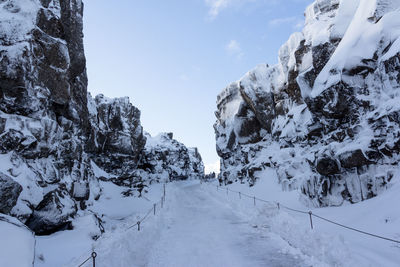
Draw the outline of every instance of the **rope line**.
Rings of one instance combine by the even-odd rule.
[[[83,265],[91,259],[92,259],[92,256],[91,256],[88,258],[77,267],[79,267],[83,266]]]
[[[309,214],[309,212],[299,210],[288,207],[284,205],[280,204],[280,206],[286,209],[291,211],[300,213],[305,214]]]
[[[304,211],[296,209],[291,208],[280,203],[275,201],[269,201],[265,200],[239,192],[239,191],[232,190],[228,188],[225,189],[228,191],[230,191],[235,193],[239,193],[244,196],[262,202],[271,204],[272,203],[278,204],[278,208],[280,207],[279,206],[288,210],[291,211],[303,214],[306,214],[310,216],[310,219],[312,215],[313,216],[320,219],[332,224],[345,228],[349,230],[355,231],[362,234],[367,235],[385,240],[393,242],[400,244],[400,241],[390,238],[371,233],[364,231],[348,226],[342,224],[328,219],[315,214],[310,211]],[[217,192],[218,190],[219,192],[218,187],[220,187],[221,186],[217,186]]]
[[[350,230],[352,230],[363,234],[372,236],[378,238],[390,241],[397,243],[400,243],[400,241],[385,237],[370,233],[354,228],[338,223],[322,217],[314,214],[311,214],[315,217],[333,224],[346,228]]]
[[[161,202],[162,204],[165,200],[165,186],[164,188],[164,193],[161,199],[157,202],[153,204],[154,206],[147,211],[146,215],[134,224],[126,228],[125,231],[126,231],[141,224],[142,223],[148,218],[150,214],[154,212],[154,207],[161,206]],[[79,267],[83,266],[86,263],[91,259],[94,259],[93,255],[94,251],[93,251],[91,256],[88,258],[77,267]],[[122,220],[127,218],[133,215],[135,213],[132,213],[132,214],[122,218]],[[97,255],[96,253],[95,255]]]

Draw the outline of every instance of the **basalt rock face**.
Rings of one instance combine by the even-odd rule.
[[[86,65],[83,47],[82,21],[83,7],[81,0],[48,1],[30,0],[9,0],[0,2],[0,124],[1,136],[0,143],[1,171],[9,176],[22,186],[22,191],[16,204],[9,213],[24,221],[28,220],[40,205],[47,192],[61,188],[68,193],[73,182],[79,180],[88,182],[94,178],[91,169],[84,167],[90,165],[90,160],[85,151],[85,145],[90,129],[87,104],[87,84]]]
[[[101,182],[102,174],[111,177],[110,181],[120,186],[141,188],[156,170],[141,170],[138,166],[146,158],[154,157],[157,162],[165,161],[162,166],[175,165],[168,170],[172,178],[179,174],[184,175],[196,170],[194,166],[202,165],[201,158],[190,150],[180,153],[171,150],[171,155],[180,154],[173,158],[168,156],[168,148],[161,148],[166,157],[158,156],[156,147],[148,152],[145,148],[146,141],[140,121],[140,111],[130,103],[128,98],[109,99],[101,95],[92,98],[87,91],[86,65],[83,46],[82,20],[83,4],[81,0],[8,0],[0,2],[0,198],[0,212],[16,217],[26,224],[38,234],[48,234],[61,229],[68,228],[72,220],[96,201],[102,194]],[[182,166],[173,160],[185,162]],[[180,144],[178,149],[185,150],[184,146]]]
[[[98,95],[93,100],[89,95],[89,107],[91,126],[91,131],[87,146],[87,150],[90,154],[94,162],[100,167],[107,172],[116,175],[127,175],[136,168],[146,141],[140,121],[140,111],[130,103],[127,97],[123,98],[111,99],[107,98],[102,95]]]
[[[376,196],[388,186],[399,164],[400,124],[400,49],[399,14],[400,0],[351,1],[325,0],[312,3],[305,12],[305,26],[302,32],[293,34],[280,50],[278,65],[259,65],[240,80],[231,84],[218,96],[215,128],[218,154],[221,158],[220,182],[247,181],[253,186],[259,178],[268,179],[262,176],[262,170],[273,167],[284,190],[300,190],[304,199],[316,206],[341,205],[345,200],[354,203]]]
[[[204,176],[204,167],[201,156],[196,148],[187,148],[186,146],[174,139],[172,133],[163,133],[153,137],[147,134],[147,140],[143,155],[138,167],[141,170],[146,172],[150,176],[152,180],[161,181],[171,181],[193,179],[202,179]]]

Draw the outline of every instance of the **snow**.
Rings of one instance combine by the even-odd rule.
[[[18,199],[17,205],[13,207],[11,213],[15,216],[30,214],[31,213],[30,204],[37,205],[43,198],[43,188],[38,186],[35,180],[37,176],[21,159],[12,152],[5,154],[0,154],[0,172],[10,175],[11,178],[18,183],[23,187],[23,189]],[[29,202],[25,201],[28,200]]]
[[[0,266],[4,266],[31,267],[33,263],[35,250],[35,238],[33,233],[24,225],[16,219],[12,217],[0,214],[0,237],[1,235],[0,244]]]
[[[151,189],[143,198],[131,197],[121,198],[122,188],[107,182],[101,182],[102,196],[97,203],[89,207],[90,211],[80,211],[80,216],[73,221],[73,230],[65,230],[49,236],[36,237],[36,255],[35,266],[41,267],[54,266],[77,266],[90,256],[91,251],[97,251],[96,266],[279,266],[396,266],[400,259],[399,246],[394,243],[353,232],[313,217],[314,230],[310,229],[309,216],[277,208],[276,202],[289,207],[306,211],[310,210],[315,214],[349,226],[391,238],[400,239],[400,214],[397,206],[393,204],[400,192],[400,175],[396,174],[392,187],[384,194],[358,204],[316,209],[307,207],[305,202],[299,201],[299,191],[282,191],[282,185],[277,183],[275,170],[268,169],[258,173],[260,179],[255,187],[237,183],[228,186],[230,190],[242,191],[241,197],[236,193],[226,191],[224,186],[217,189],[217,182],[199,184],[199,180],[169,183],[166,188],[166,202],[162,210],[158,202],[155,217],[152,213],[141,225],[141,231],[138,232],[135,223],[145,215],[161,197],[163,189],[162,183],[151,185]],[[1,265],[1,260],[8,259],[0,256],[0,266],[31,266],[33,246],[32,234],[21,226],[16,227],[0,220],[0,233],[4,236],[10,233],[18,246],[19,251],[26,251],[23,257],[16,259],[25,262],[20,265],[15,265],[15,259],[7,265]],[[244,194],[270,201],[270,203],[264,203],[257,200],[255,207],[253,198],[246,198]],[[13,248],[7,244],[7,250]],[[100,229],[104,229],[105,233],[101,233]],[[5,250],[0,249],[0,255]]]
[[[396,39],[388,51],[388,52],[383,55],[381,59],[383,61],[385,61],[396,55],[396,54],[400,52],[400,37]]]
[[[334,10],[327,12],[322,11],[332,6],[339,3],[339,0],[320,0],[316,1],[307,8],[305,12],[305,27],[303,31],[303,34],[309,45],[316,46],[328,42],[330,38],[333,23],[332,18],[338,12]],[[348,21],[344,20],[339,23],[344,26]],[[351,1],[344,0],[342,2],[349,2]],[[355,0],[351,2],[358,2]]]
[[[103,177],[107,179],[113,178],[117,176],[108,173],[103,170],[99,167],[92,161],[91,162],[91,167],[93,171],[95,177],[99,177],[97,178]]]
[[[241,96],[240,95],[239,88],[239,84],[238,82],[234,82],[224,89],[218,96],[217,106],[218,104],[219,106],[222,102],[220,101],[225,101],[225,99],[229,99],[229,101],[224,107],[224,109],[221,115],[222,120],[227,121],[231,121],[234,119],[234,115],[238,112],[240,105],[243,100]]]
[[[297,32],[295,33],[294,33],[290,36],[288,41],[283,45],[282,46],[279,51],[279,64],[281,65],[283,73],[287,74],[286,75],[285,80],[286,82],[288,79],[288,75],[290,71],[295,69],[296,65],[296,57],[294,53],[292,52],[296,51],[300,44],[304,39],[304,37],[302,33]]]
[[[96,220],[93,215],[87,215],[76,219],[73,223],[74,231],[64,231],[58,232],[50,236],[41,236],[37,237],[36,255],[35,266],[39,267],[44,266],[63,266],[66,260],[82,254],[81,253],[91,247],[91,245],[94,241],[93,238],[100,235],[100,231],[97,225]]]
[[[143,223],[140,233],[135,229],[131,229],[102,241],[96,248],[97,255],[96,266],[217,266],[276,266],[288,265],[303,266],[302,262],[310,262],[311,259],[289,249],[287,244],[272,235],[261,235],[253,226],[248,223],[248,218],[240,213],[231,209],[224,199],[216,192],[209,192],[196,182],[178,182],[168,185],[166,206],[155,217],[151,217]],[[71,262],[71,266],[75,266],[77,262]]]
[[[36,21],[36,16],[39,6],[37,1],[25,0],[16,0],[12,1],[4,1],[0,2],[0,38],[4,44],[15,44],[13,45],[0,45],[0,51],[6,51],[6,54],[10,60],[10,65],[16,63],[21,57],[25,50],[28,50],[29,45],[28,41],[30,32],[34,29]],[[11,71],[10,67],[9,71]]]
[[[313,218],[314,230],[310,232],[310,222],[307,214],[301,214],[281,209],[281,214],[275,218],[268,218],[272,215],[270,210],[252,211],[253,199],[244,199],[238,203],[238,195],[233,193],[229,192],[233,207],[253,214],[256,221],[269,224],[274,233],[278,235],[307,255],[312,256],[332,266],[397,266],[400,261],[400,248],[399,244],[375,238],[345,229],[318,219]],[[296,190],[288,192],[282,191],[282,185],[278,184],[277,174],[271,168],[259,173],[260,179],[255,186],[249,188],[247,184],[236,184],[228,185],[229,189],[270,201],[279,202],[285,206],[304,211],[311,211],[318,215],[345,225],[400,241],[400,216],[399,209],[396,204],[400,190],[400,169],[393,179],[391,188],[374,198],[355,204],[346,203],[339,207],[315,208],[307,206],[308,200],[299,199],[300,192]],[[225,194],[224,187],[219,187]]]
[[[154,204],[160,200],[163,188],[163,184],[153,184],[150,191],[147,193],[143,192],[143,196],[139,198],[136,196],[123,197],[122,192],[127,190],[127,188],[117,186],[110,182],[100,182],[101,191],[101,195],[100,199],[89,206],[87,211],[79,211],[76,219],[72,222],[73,226],[73,230],[69,230],[61,231],[49,236],[43,236],[37,237],[36,254],[36,262],[35,266],[42,267],[65,266],[70,262],[75,262],[71,266],[77,266],[89,257],[93,247],[97,251],[101,246],[109,244],[112,240],[115,242],[119,241],[123,242],[123,238],[127,238],[126,233],[126,229],[132,224],[137,222]],[[100,228],[104,228],[105,233],[101,234]],[[135,238],[129,241],[135,243]],[[127,251],[121,251],[121,253],[130,253]]]
[[[315,81],[313,89],[311,93],[311,97],[315,97],[322,93],[327,88],[340,81],[342,76],[342,71],[346,69],[351,69],[359,64],[362,59],[372,59],[380,42],[387,44],[396,40],[400,35],[400,21],[398,17],[400,13],[400,1],[393,1],[391,7],[394,11],[386,13],[376,24],[368,20],[373,16],[376,10],[377,0],[360,0],[360,3],[346,32],[336,50]],[[332,74],[332,70],[336,70],[336,74]]]

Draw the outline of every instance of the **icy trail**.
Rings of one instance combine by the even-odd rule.
[[[168,185],[166,207],[155,217],[143,224],[143,229],[139,232],[133,230],[110,242],[105,242],[97,249],[98,255],[96,266],[231,266],[306,266],[300,257],[285,253],[286,249],[281,242],[277,242],[267,235],[262,234],[248,222],[243,214],[235,212],[224,200],[224,196],[214,192],[210,192],[196,182],[183,182]]]
[[[166,221],[165,228],[152,250],[147,266],[300,266],[299,262],[291,256],[280,252],[280,248],[270,240],[254,231],[245,219],[240,216],[218,199],[211,196],[197,184],[179,184],[171,201],[170,212]]]

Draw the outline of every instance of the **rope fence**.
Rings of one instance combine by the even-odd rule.
[[[275,201],[271,201],[262,199],[252,196],[243,193],[239,191],[232,190],[227,187],[222,191],[222,187],[217,185],[217,191],[221,192],[226,191],[227,196],[231,192],[239,195],[239,200],[243,196],[248,198],[253,199],[254,205],[256,207],[256,201],[275,205],[279,211],[282,208],[294,212],[309,215],[310,225],[311,229],[314,229],[313,221],[313,217],[317,218],[321,220],[338,226],[346,229],[377,238],[384,240],[389,241],[400,244],[400,240],[397,240],[368,232],[351,227],[323,217],[316,214],[311,211],[305,211],[292,208]],[[209,187],[211,185],[206,183]]]
[[[151,208],[146,212],[145,216],[144,216],[135,223],[129,226],[124,230],[127,231],[137,226],[137,230],[140,231],[142,223],[153,213],[154,217],[156,215],[157,205],[161,208],[165,207],[164,206],[166,193],[165,183],[163,186],[163,194],[160,201],[157,202],[153,204]],[[97,253],[94,251],[92,251],[90,257],[89,257],[81,263],[78,267],[81,267],[91,260],[92,260],[92,266],[95,267],[96,265],[96,261]]]

